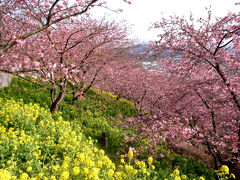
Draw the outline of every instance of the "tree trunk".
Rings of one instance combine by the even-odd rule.
[[[108,140],[109,136],[108,132],[102,132],[102,137],[101,142],[102,140],[102,146],[106,148],[108,147]]]
[[[75,107],[77,107],[77,101],[79,97],[78,93],[77,92],[73,92],[72,105]]]
[[[218,160],[216,155],[212,150],[210,143],[207,141],[205,141],[205,145],[206,145],[208,150],[210,154],[213,158],[214,166],[215,170],[218,170]]]
[[[120,95],[117,95],[116,99],[117,101],[121,98]]]
[[[53,86],[53,87],[50,91],[51,98],[52,104],[55,100],[56,102],[58,91],[56,87],[57,86]]]
[[[239,98],[236,93],[232,90],[229,82],[227,82],[227,80],[220,68],[220,65],[217,63],[215,67],[216,70],[220,76],[224,83],[227,87],[228,88],[233,100],[233,101],[235,104],[238,110],[238,113],[240,113],[240,103],[238,98]],[[237,165],[240,154],[240,129],[239,116],[237,120],[238,136],[238,152],[234,154],[233,153],[232,166],[236,167],[235,166]]]
[[[84,95],[84,90],[82,86],[80,89],[75,90],[72,94],[73,96],[72,101],[72,105],[75,107],[77,107],[77,101],[78,99],[82,99]]]
[[[56,99],[52,102],[52,105],[50,109],[51,114],[53,114],[58,110],[59,106],[63,99],[66,93],[66,80],[62,86],[60,86],[60,92]]]

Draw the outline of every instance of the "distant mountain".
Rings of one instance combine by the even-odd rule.
[[[159,68],[156,57],[152,57],[145,55],[149,50],[149,45],[147,44],[139,44],[137,45],[136,45],[132,47],[131,46],[130,53],[131,55],[130,56],[134,58],[139,59],[140,64],[142,64],[144,68],[150,70],[150,71],[153,70],[159,69]]]
[[[147,44],[137,44],[139,45],[132,46],[130,51],[132,56],[134,56],[139,57],[143,55],[149,51],[150,54],[151,54],[151,50],[150,52],[149,49],[149,45]],[[161,49],[163,50],[159,50],[158,53],[157,58],[162,58],[168,56],[175,57],[179,57],[177,56],[181,55],[181,52],[177,51],[173,53],[172,53],[169,51],[163,48]],[[156,60],[156,56],[152,57],[148,57],[147,59],[144,60],[152,61]]]
[[[133,46],[131,49],[131,50],[134,54],[135,53],[143,54],[147,52],[149,48],[149,45],[147,44],[140,44]]]
[[[151,70],[149,71],[155,70],[159,70],[161,69],[158,61],[158,58],[163,58],[169,56],[172,58],[170,59],[181,59],[181,52],[177,51],[173,53],[166,49],[162,48],[162,50],[159,50],[157,55],[149,56],[145,55],[143,55],[147,53],[151,54],[151,52],[149,49],[149,45],[147,44],[137,44],[139,45],[132,46],[130,49],[130,54],[131,57],[139,59],[139,61],[144,67],[146,69]]]

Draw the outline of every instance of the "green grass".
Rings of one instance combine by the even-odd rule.
[[[77,121],[82,124],[82,128],[86,136],[90,136],[95,139],[99,141],[99,146],[101,145],[102,133],[105,132],[109,135],[108,144],[108,148],[104,149],[111,154],[115,153],[121,148],[120,144],[124,137],[123,133],[120,133],[119,128],[111,125],[115,123],[110,118],[118,118],[119,114],[122,114],[124,118],[136,116],[136,111],[133,104],[130,102],[122,99],[118,100],[110,93],[102,91],[95,89],[90,89],[82,100],[78,100],[77,104],[77,108],[73,107],[71,104],[72,95],[66,95],[63,101],[60,105],[58,111],[61,112],[61,116],[67,121]],[[17,101],[22,98],[25,104],[31,103],[36,103],[45,108],[49,109],[51,105],[50,91],[43,88],[36,84],[33,84],[17,77],[13,77],[11,82],[9,86],[4,88],[0,90],[0,97],[4,99],[12,99]]]

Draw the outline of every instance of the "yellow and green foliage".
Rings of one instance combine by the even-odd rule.
[[[101,179],[132,179],[143,178],[149,176],[151,172],[144,162],[139,163],[144,165],[139,165],[136,169],[131,166],[124,163],[116,170],[115,164],[106,156],[104,151],[99,149],[95,145],[95,141],[90,138],[85,138],[81,131],[80,125],[75,122],[74,124],[70,122],[64,121],[60,115],[56,121],[53,119],[48,111],[36,104],[31,104],[26,105],[22,101],[18,102],[11,100],[4,101],[0,98],[0,179],[18,179],[22,180],[27,179]]]
[[[71,105],[72,95],[66,95],[62,103],[60,104],[59,111],[62,112],[61,117],[66,121],[72,122],[74,121],[81,124],[81,128],[83,133],[87,136],[91,136],[92,138],[100,141],[102,138],[102,132],[107,132],[109,136],[108,141],[108,147],[107,151],[113,154],[117,152],[122,146],[120,145],[124,138],[123,133],[120,133],[120,129],[117,127],[111,125],[115,122],[109,120],[112,118],[118,118],[119,114],[123,115],[124,118],[134,116],[136,115],[136,111],[133,104],[128,101],[122,99],[117,101],[115,96],[110,93],[95,89],[90,89],[84,98],[77,101],[77,106],[76,108]],[[50,91],[39,86],[39,85],[28,82],[27,81],[17,77],[13,77],[10,86],[4,88],[0,90],[0,97],[4,99],[14,99],[16,102],[23,98],[23,103],[27,104],[31,103],[36,104],[47,109],[51,107]],[[57,119],[59,115],[54,115],[53,118]]]
[[[186,175],[187,175],[188,179],[197,179],[197,177],[202,176],[206,178],[204,179],[211,180],[215,180],[215,176],[214,171],[208,168],[206,164],[202,163],[201,161],[197,161],[192,158],[188,156],[180,155],[172,152],[165,147],[165,150],[168,150],[164,153],[164,157],[157,157],[155,163],[156,168],[157,170],[162,169],[165,171],[170,168],[170,169],[174,170],[177,166],[182,174],[179,176]],[[164,152],[162,148],[160,152]]]
[[[217,176],[219,180],[223,180],[234,179],[236,178],[234,174],[230,173],[232,174],[230,174],[228,166],[224,165],[223,164],[219,170],[216,170]]]
[[[60,115],[61,113],[56,114],[58,120],[54,120],[48,111],[36,104],[25,104],[21,101],[17,102],[13,100],[4,100],[0,98],[0,180],[16,179],[25,180],[34,179],[67,180],[74,179],[78,180],[85,179],[109,179],[126,180],[161,178],[161,175],[155,171],[155,167],[153,164],[153,158],[149,157],[146,161],[137,161],[134,157],[133,152],[130,150],[127,155],[122,155],[118,168],[106,155],[104,151],[96,147],[96,141],[91,138],[86,138],[82,132],[81,127],[76,121],[70,122],[64,121]],[[183,175],[180,179],[188,178]],[[180,174],[175,171],[175,176]],[[165,176],[171,178],[171,174]]]
[[[169,178],[165,178],[164,180],[208,180],[203,176],[201,176],[197,178],[190,178],[186,175],[184,174],[180,174],[180,171],[177,169],[175,169],[169,176]],[[218,170],[216,170],[217,175],[218,179],[219,180],[224,180],[235,179],[235,175],[233,174],[229,174],[229,170],[228,166],[225,165],[221,165],[223,166]]]

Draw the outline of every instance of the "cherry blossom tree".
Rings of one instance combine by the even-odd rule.
[[[50,109],[52,113],[56,112],[66,93],[72,93],[72,90],[68,91],[68,85],[70,84],[74,92],[76,92],[76,88],[80,90],[83,86],[81,82],[89,70],[102,64],[103,65],[111,59],[110,54],[114,48],[124,46],[127,41],[126,35],[127,31],[125,27],[120,26],[120,24],[113,22],[109,22],[105,20],[95,20],[85,16],[80,19],[73,21],[69,20],[65,20],[64,23],[59,23],[37,34],[36,37],[31,37],[24,41],[25,43],[16,47],[7,53],[9,61],[2,64],[3,71],[18,75],[23,78],[25,77],[28,71],[42,81],[49,83],[44,83],[33,81],[51,90],[52,105]],[[33,79],[24,78],[30,81]]]
[[[166,141],[171,148],[179,148],[178,145],[183,142],[194,146],[211,155],[216,169],[218,168],[219,164],[226,164],[232,169],[236,167],[239,162],[240,143],[239,100],[239,48],[239,14],[228,14],[226,17],[214,19],[210,10],[207,19],[198,19],[196,22],[191,15],[189,20],[174,16],[169,19],[163,19],[159,22],[155,24],[155,28],[159,28],[162,32],[159,36],[160,40],[153,43],[149,51],[149,55],[159,58],[159,70],[152,74],[135,65],[119,66],[113,66],[106,71],[109,83],[104,87],[108,90],[121,97],[131,100],[135,103],[139,101],[145,105],[138,109],[145,109],[149,114],[128,119],[120,125],[132,130],[136,134],[125,137],[126,142],[135,143],[144,139],[148,142],[137,150],[147,150],[153,155],[159,155],[157,149],[159,142]],[[127,64],[135,63],[128,58]]]
[[[119,66],[124,59],[124,53],[126,52],[118,49],[122,49],[121,48],[129,45],[130,41],[126,40],[122,45],[120,45],[120,41],[117,42],[119,43],[116,47],[110,46],[102,48],[95,53],[95,56],[97,56],[94,61],[88,61],[84,63],[81,70],[82,70],[81,76],[77,76],[74,80],[74,81],[73,85],[71,82],[71,86],[73,89],[73,98],[72,102],[74,106],[76,106],[76,102],[79,98],[83,98],[87,92],[93,85],[97,87],[97,84],[102,84],[102,82],[109,82],[107,76],[108,75],[104,72],[112,65]],[[121,35],[122,40],[124,39]],[[76,82],[77,79],[79,83]]]
[[[207,19],[201,18],[195,21],[191,15],[189,20],[175,16],[173,16],[168,19],[163,18],[160,22],[155,23],[154,27],[159,29],[163,32],[159,36],[159,41],[154,42],[151,49],[151,53],[158,57],[163,51],[167,51],[171,54],[164,58],[159,58],[165,77],[169,80],[165,83],[169,87],[162,101],[162,106],[159,110],[156,117],[161,125],[162,132],[164,133],[164,122],[167,133],[165,137],[171,139],[172,143],[177,140],[182,140],[196,146],[205,145],[205,149],[212,155],[216,169],[219,163],[229,165],[230,168],[234,168],[239,161],[240,153],[240,122],[239,118],[240,104],[239,100],[240,93],[239,78],[239,35],[240,31],[239,24],[239,14],[229,14],[222,18],[214,18],[209,10]]]
[[[89,10],[97,6],[109,9],[107,5],[107,1],[99,0],[71,0],[73,1],[65,0],[45,0],[41,1],[37,0],[4,0],[0,2],[0,71],[9,73],[13,72],[12,68],[17,67],[14,71],[19,70],[19,60],[20,62],[22,58],[22,63],[25,64],[25,67],[30,66],[34,66],[36,69],[40,64],[35,60],[31,59],[25,60],[27,59],[21,57],[21,59],[18,51],[22,48],[27,41],[28,46],[37,39],[38,33],[45,31],[51,32],[57,26],[59,29],[61,23],[65,24],[65,21],[69,21],[66,23],[73,23],[84,14],[88,14]],[[27,68],[23,69],[25,70],[20,70],[22,72],[28,72]],[[123,0],[129,4],[131,4],[131,1]],[[44,41],[43,44],[39,46],[43,49]],[[20,59],[16,60],[18,55]],[[29,37],[31,40],[26,41]],[[46,49],[49,47],[45,47]]]
[[[6,52],[10,48],[18,43],[22,44],[26,38],[30,37],[65,19],[82,14],[88,11],[88,9],[96,4],[98,0],[84,1],[75,1],[71,6],[67,0],[46,0],[42,1],[32,0],[24,0],[26,1],[18,0],[4,0],[0,2],[1,12],[0,35],[1,33],[1,48],[2,52]]]
[[[99,0],[74,0],[72,1],[66,0],[12,0],[2,0],[0,3],[0,42],[1,54],[7,51],[12,47],[19,43],[20,44],[24,43],[25,39],[30,37],[66,19],[71,19],[72,22],[76,19],[74,18],[87,12],[92,8],[98,6],[107,7],[106,5],[107,1]],[[131,4],[131,1],[123,0],[128,3]]]
[[[156,90],[156,87],[162,85],[160,84],[164,82],[160,74],[155,71],[151,72],[143,68],[143,66],[138,58],[132,56],[132,51],[131,53],[132,46],[127,48],[122,56],[123,61],[113,61],[106,66],[104,71],[102,71],[101,76],[105,76],[104,80],[95,85],[99,88],[111,92],[117,96],[117,99],[124,98],[129,100],[133,102],[137,110],[139,115],[143,115],[148,112],[151,113],[152,107],[156,105],[156,100],[159,95],[160,91]]]

